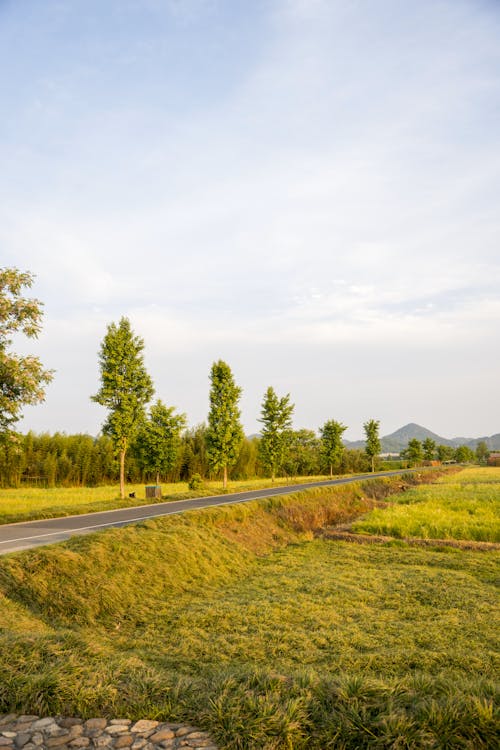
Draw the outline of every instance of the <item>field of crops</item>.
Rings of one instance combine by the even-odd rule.
[[[353,530],[358,533],[387,535],[399,538],[451,539],[493,542],[500,542],[500,468],[491,467],[480,469],[467,469],[457,474],[441,478],[436,484],[415,487],[400,495],[390,497],[393,504],[390,508],[373,510],[367,517],[354,523]]]

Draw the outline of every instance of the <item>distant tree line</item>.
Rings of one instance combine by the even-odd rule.
[[[93,486],[118,483],[120,475],[120,462],[111,438],[105,434],[95,437],[85,434],[68,435],[63,433],[15,434],[0,444],[0,487],[33,486]],[[201,424],[183,431],[176,448],[174,461],[165,463],[163,471],[152,468],[150,456],[145,454],[142,438],[132,441],[127,455],[125,481],[132,484],[165,481],[188,481],[197,474],[206,479],[217,479],[221,473],[210,464],[207,446],[207,424]],[[321,475],[331,472],[325,462],[320,438],[311,430],[303,429],[289,432],[287,449],[278,474],[289,477]],[[258,437],[243,437],[236,455],[236,460],[228,472],[231,480],[243,480],[269,476],[268,466],[263,459],[260,447],[262,439]],[[333,465],[333,473],[338,474],[370,471],[370,460],[363,451],[345,449]]]
[[[412,466],[417,466],[423,463],[428,463],[436,460],[442,463],[448,462],[465,463],[473,463],[486,464],[489,455],[489,451],[486,442],[480,441],[474,451],[469,446],[463,445],[455,447],[444,445],[437,445],[435,441],[430,438],[421,441],[413,437],[409,442],[407,448],[400,452],[401,457],[405,460]]]

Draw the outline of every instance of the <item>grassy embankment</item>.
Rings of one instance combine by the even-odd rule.
[[[499,553],[410,548],[402,543],[360,546],[314,538],[314,530],[365,513],[374,503],[367,495],[381,495],[381,482],[395,485],[399,480],[372,482],[202,511],[75,539],[64,544],[0,558],[0,712],[14,710],[39,713],[106,714],[190,720],[209,729],[223,748],[270,750],[281,748],[491,748],[495,746],[495,587]],[[500,499],[500,475],[492,485]]]
[[[150,504],[153,500],[145,498],[145,485],[127,485],[127,493],[135,493],[137,497],[120,499],[118,485],[91,487],[65,487],[47,488],[33,487],[0,489],[0,524],[109,510],[119,508]],[[176,500],[221,494],[225,494],[220,481],[206,481],[201,491],[189,491],[188,482],[162,483],[162,501]],[[240,492],[256,489],[262,489],[280,485],[299,484],[328,479],[324,475],[315,477],[277,478],[273,484],[270,479],[263,478],[251,480],[232,481],[229,485],[228,492]]]

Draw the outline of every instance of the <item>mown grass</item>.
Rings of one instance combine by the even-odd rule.
[[[150,504],[153,500],[145,498],[145,485],[127,485],[127,493],[135,493],[135,498],[120,499],[118,485],[91,487],[65,487],[47,488],[33,487],[0,489],[0,524],[94,512],[119,508]],[[220,481],[207,481],[201,491],[189,491],[188,482],[162,483],[162,501],[185,499],[220,494],[225,494]],[[270,479],[263,478],[229,482],[228,493],[267,488],[273,486],[302,483],[325,480],[324,475],[315,477],[277,478],[273,484]]]
[[[391,496],[391,501],[395,504],[385,509],[375,509],[365,518],[356,522],[353,526],[353,531],[357,533],[388,535],[398,538],[448,539],[500,542],[500,469],[494,467],[482,469],[466,469],[454,475],[443,476],[436,484],[415,487],[400,495]]]
[[[191,721],[208,728],[222,747],[234,750],[272,750],[298,748],[491,748],[496,746],[495,677],[498,641],[494,623],[498,554],[409,548],[402,543],[366,547],[312,538],[315,528],[341,522],[368,511],[374,502],[366,496],[382,492],[379,483],[339,487],[198,512],[70,540],[64,544],[0,558],[0,711],[141,717]]]

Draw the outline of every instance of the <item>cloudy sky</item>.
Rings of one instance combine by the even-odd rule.
[[[108,324],[125,315],[145,341],[145,359],[160,398],[187,414],[190,425],[207,418],[209,371],[213,360],[226,359],[243,389],[242,416],[247,432],[257,431],[261,400],[268,385],[295,401],[295,427],[316,428],[332,417],[350,426],[346,438],[360,438],[365,420],[379,418],[383,435],[413,420],[445,436],[480,436],[500,431],[499,389],[500,359],[500,4],[493,0],[155,0],[0,0],[0,266],[15,266],[37,274],[33,292],[45,304],[44,332],[36,342],[16,342],[16,350],[36,353],[56,374],[43,405],[26,409],[20,429],[98,433],[106,412],[88,399],[98,388],[98,349]]]

